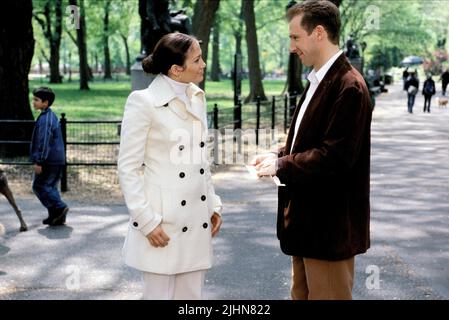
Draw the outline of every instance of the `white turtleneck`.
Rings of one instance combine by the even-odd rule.
[[[186,93],[186,91],[189,85],[189,83],[185,83],[174,80],[167,76],[163,74],[162,75],[167,81],[170,84],[176,95],[176,96],[184,102],[189,109],[190,105],[190,101]]]

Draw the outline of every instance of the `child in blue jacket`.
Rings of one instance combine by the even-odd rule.
[[[41,87],[33,90],[33,107],[41,112],[36,120],[31,142],[30,147],[30,159],[34,164],[35,173],[32,186],[33,191],[41,202],[48,209],[48,217],[41,222],[50,226],[61,225],[65,223],[67,213],[69,208],[62,200],[58,190],[57,185],[60,180],[63,167],[65,164],[65,158],[64,147],[60,125],[56,116],[53,112],[50,107],[55,99],[55,95],[51,89],[46,87]]]

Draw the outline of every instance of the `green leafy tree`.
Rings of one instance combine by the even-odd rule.
[[[50,67],[50,83],[61,83],[62,79],[59,68],[60,56],[60,47],[62,35],[62,0],[49,0],[45,1],[34,1],[35,7],[33,14],[34,19],[38,22],[42,29],[43,34],[47,41],[47,46],[50,52],[49,59],[44,53],[44,56],[48,62]],[[46,51],[42,50],[42,54]]]

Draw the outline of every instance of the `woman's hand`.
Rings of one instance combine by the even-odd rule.
[[[170,239],[167,235],[162,228],[161,224],[159,224],[154,230],[147,235],[147,238],[152,246],[157,247],[165,247]]]
[[[211,218],[212,230],[211,228],[212,236],[213,237],[218,233],[222,223],[222,219],[221,219],[220,215],[214,212],[214,213]]]
[[[35,169],[35,173],[38,175],[42,173],[42,166],[35,164],[34,169]]]

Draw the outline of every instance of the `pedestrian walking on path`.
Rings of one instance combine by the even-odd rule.
[[[427,112],[430,113],[431,100],[432,96],[436,93],[435,84],[434,80],[433,80],[431,75],[429,73],[426,80],[423,85],[422,93],[424,96],[424,107],[423,112]]]
[[[448,68],[442,73],[441,77],[442,85],[442,95],[445,96],[446,94],[446,90],[449,83],[449,68]]]
[[[65,202],[61,198],[58,188],[58,184],[61,178],[62,170],[65,163],[65,156],[64,147],[60,125],[56,116],[50,108],[56,98],[51,88],[41,87],[33,90],[33,107],[41,112],[36,121],[32,136],[30,147],[30,159],[34,166],[35,171],[32,188],[34,192],[40,201],[48,210],[48,217],[41,222],[49,226],[61,225],[66,222],[66,216],[69,209]]]
[[[416,94],[418,93],[419,87],[419,78],[418,80],[416,73],[417,75],[416,70],[412,72],[411,71],[408,78],[405,84],[405,91],[407,91],[407,103],[408,111],[409,113],[413,113],[413,107],[415,102]]]

